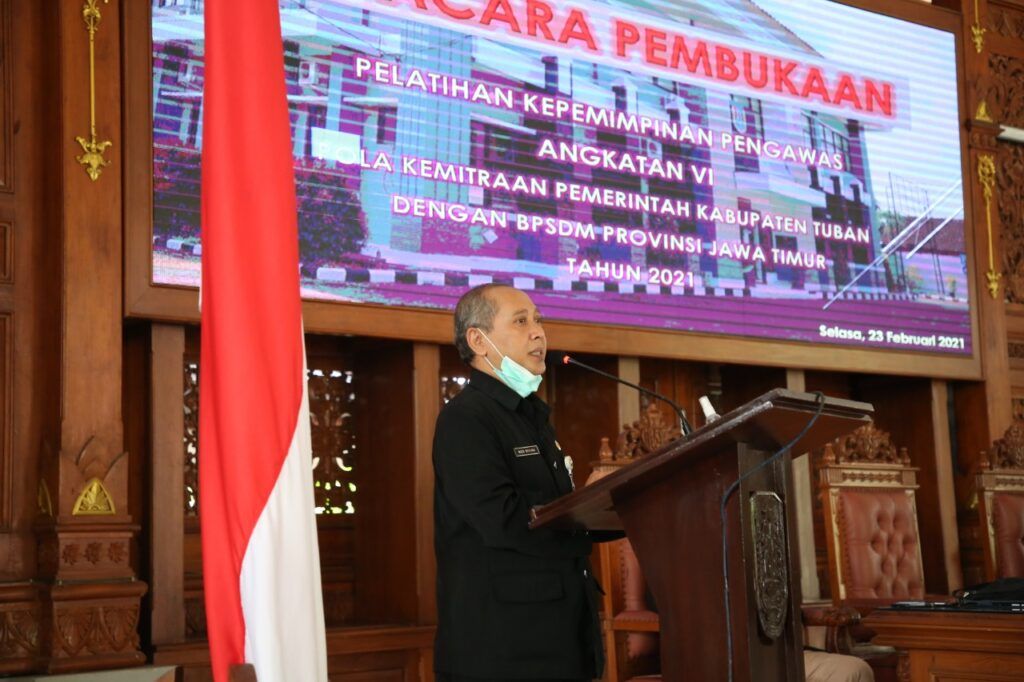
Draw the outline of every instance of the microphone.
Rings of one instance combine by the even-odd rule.
[[[642,393],[658,399],[670,405],[678,416],[681,431],[684,436],[691,434],[693,430],[686,416],[685,410],[675,402],[665,396],[630,382],[581,362],[575,359],[568,354],[563,354],[562,359],[562,363],[566,365],[571,364],[582,368],[630,387]]]
[[[720,415],[715,410],[707,395],[699,397],[699,402],[705,417],[706,422],[709,423],[720,419]]]

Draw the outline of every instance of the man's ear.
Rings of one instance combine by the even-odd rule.
[[[472,327],[466,331],[466,339],[469,346],[475,355],[481,356],[486,355],[488,347],[483,335],[479,329],[474,327]]]

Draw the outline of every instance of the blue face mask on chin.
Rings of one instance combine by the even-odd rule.
[[[533,373],[501,352],[481,329],[481,333],[488,342],[502,357],[500,368],[496,367],[484,356],[485,360],[501,381],[523,398],[535,392],[541,383],[543,377]]]

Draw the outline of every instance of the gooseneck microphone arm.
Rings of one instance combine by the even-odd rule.
[[[684,436],[689,435],[693,430],[689,423],[684,409],[676,403],[665,396],[628,381],[609,373],[603,371],[574,359],[569,354],[564,354],[562,358],[562,363],[575,365],[632,388],[644,394],[651,396],[668,404],[673,408],[678,417],[681,431]]]

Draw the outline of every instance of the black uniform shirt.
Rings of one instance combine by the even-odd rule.
[[[495,378],[475,370],[463,391],[446,405],[437,419],[433,455],[435,474],[435,547],[438,571],[438,628],[435,646],[435,670],[469,677],[515,679],[588,679],[600,676],[603,663],[594,581],[589,571],[590,537],[584,532],[528,528],[530,507],[547,503],[573,490],[562,453],[548,419],[550,408],[533,393],[524,399]]]

